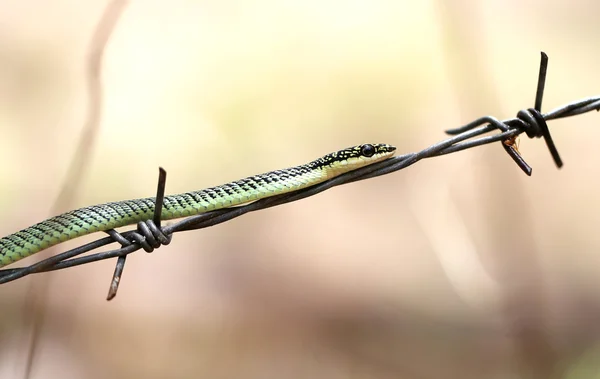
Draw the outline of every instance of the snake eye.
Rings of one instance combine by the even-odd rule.
[[[369,144],[366,144],[361,147],[361,154],[366,157],[372,157],[375,153],[375,149],[373,145]]]

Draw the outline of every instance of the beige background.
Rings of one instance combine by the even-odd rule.
[[[31,277],[0,286],[0,378],[23,378],[35,323],[38,329],[30,378],[548,378],[591,378],[598,373],[597,339],[600,304],[598,298],[600,197],[599,114],[592,113],[549,125],[566,166],[557,171],[542,140],[521,139],[520,150],[534,169],[533,177],[525,177],[497,144],[426,161],[388,176],[340,187],[306,200],[252,214],[206,230],[175,235],[172,245],[149,255],[139,252],[129,258],[118,297],[108,304],[104,299],[115,261],[105,261],[59,272]],[[249,175],[303,163],[333,150],[364,142],[388,142],[403,152],[416,151],[444,138],[443,131],[489,113],[500,118],[513,117],[519,109],[533,106],[540,49],[551,56],[544,110],[599,93],[598,1],[306,1],[179,1],[132,1],[125,7],[106,49],[101,72],[104,96],[100,127],[69,207],[153,195],[159,165],[168,169],[167,193],[176,193],[215,185]],[[94,0],[80,1],[0,0],[0,235],[8,234],[49,216],[71,164],[89,108],[86,78],[86,56],[93,31],[108,2]],[[52,251],[57,252],[82,243],[79,239]]]

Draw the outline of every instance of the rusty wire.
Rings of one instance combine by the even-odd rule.
[[[434,144],[418,152],[405,154],[349,172],[317,185],[297,191],[267,198],[242,206],[217,210],[186,218],[167,226],[161,227],[160,220],[166,177],[166,173],[161,169],[158,183],[156,212],[152,220],[138,223],[137,229],[120,233],[114,230],[107,231],[108,236],[59,254],[26,267],[0,270],[0,285],[26,276],[30,274],[58,270],[111,258],[118,258],[115,270],[109,291],[108,300],[112,299],[116,294],[125,263],[126,256],[142,248],[148,252],[169,243],[173,233],[210,227],[233,219],[249,212],[260,210],[295,201],[314,195],[336,186],[392,173],[412,165],[422,159],[444,155],[499,141],[507,153],[527,175],[531,175],[532,169],[521,156],[514,143],[516,137],[524,133],[530,138],[544,138],[551,155],[557,167],[562,167],[562,161],[551,137],[546,122],[551,120],[569,117],[600,109],[600,96],[589,97],[569,103],[546,113],[541,113],[541,108],[548,60],[546,54],[542,53],[535,104],[533,108],[517,112],[517,117],[501,121],[491,116],[484,116],[458,128],[447,130],[452,137]],[[121,243],[121,248],[82,256],[81,255],[115,242]],[[496,134],[478,137],[497,130]]]

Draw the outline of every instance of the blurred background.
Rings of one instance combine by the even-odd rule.
[[[172,244],[149,255],[139,251],[128,259],[118,296],[110,303],[105,300],[115,261],[104,261],[54,273],[37,275],[0,286],[0,378],[583,378],[600,377],[599,347],[600,199],[599,114],[591,113],[549,124],[565,166],[557,171],[543,141],[521,138],[520,151],[534,169],[532,178],[524,175],[497,144],[427,160],[388,176],[339,187],[305,200],[250,214],[213,228],[175,235]],[[332,151],[367,141],[395,144],[401,154],[416,151],[446,137],[442,131],[489,114],[504,120],[533,105],[541,49],[551,57],[543,111],[599,92],[598,1],[348,1],[326,0],[198,1],[0,0],[0,235],[6,235],[59,212],[91,204],[154,195],[159,165],[168,171],[167,194],[214,186],[250,175],[304,163]],[[104,51],[92,41],[103,16],[113,22]],[[54,254],[100,236],[95,235],[52,248]],[[101,100],[91,95],[99,82],[104,90]],[[46,253],[18,262],[29,265]]]

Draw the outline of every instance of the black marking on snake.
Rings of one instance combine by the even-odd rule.
[[[63,227],[66,228],[69,226],[70,222],[70,220],[63,215],[59,215],[54,218],[55,223],[56,222]]]
[[[9,240],[16,246],[23,248],[25,244],[25,241],[20,237],[13,234],[14,235],[12,235],[5,237]]]
[[[185,208],[187,207],[187,201],[184,200],[186,199],[181,198],[178,196],[176,197],[171,197],[171,199],[174,199],[180,207]]]
[[[51,230],[53,232],[59,232],[63,227],[63,225],[53,220],[45,220],[47,221],[42,221],[43,225],[48,226]]]
[[[209,196],[204,192],[196,192],[196,193],[202,200],[202,202],[209,202]]]
[[[228,186],[221,186],[220,188],[228,195],[233,195],[237,192],[234,189]]]
[[[126,207],[126,203],[122,204],[121,204],[117,207],[118,206],[113,207],[113,209],[118,217],[121,218],[127,217],[130,214],[124,208],[125,205]]]
[[[74,212],[69,214],[73,217],[72,218],[73,222],[77,224],[81,227],[85,227],[83,226],[87,223],[85,219],[86,218],[80,217],[82,216]]]
[[[243,188],[249,188],[255,190],[257,189],[257,185],[254,181],[248,180],[243,183]]]
[[[36,231],[38,235],[37,239],[38,237],[41,241],[46,236],[47,230],[41,229],[37,224],[32,226],[27,230],[30,231]]]

